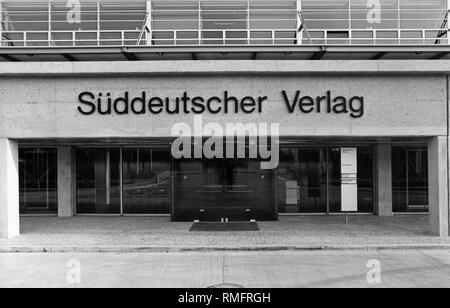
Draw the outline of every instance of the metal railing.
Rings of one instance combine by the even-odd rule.
[[[364,7],[351,8],[351,0],[330,0],[330,9],[323,5],[327,1],[319,1],[323,6],[316,6],[314,1],[267,0],[219,1],[188,1],[94,2],[72,6],[60,1],[42,2],[0,2],[0,30],[1,46],[18,47],[53,46],[161,46],[232,45],[305,45],[310,44],[379,45],[395,45],[412,44],[421,45],[448,44],[448,7],[423,7],[423,3],[415,10],[408,8],[401,9],[399,0],[398,9],[382,8],[380,12],[381,19],[374,23],[360,17],[368,12]],[[301,21],[296,15],[300,9],[308,30],[299,30]],[[335,9],[336,1],[344,4],[348,1],[347,8]]]

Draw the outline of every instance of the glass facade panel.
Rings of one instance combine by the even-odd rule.
[[[278,173],[278,181],[277,185],[278,189],[279,213],[327,213],[327,198],[326,155],[326,148],[282,148],[280,152],[280,163]]]
[[[428,211],[428,153],[426,147],[411,148],[405,147],[393,147],[392,152],[392,171],[393,193],[393,212],[424,212]]]
[[[298,28],[297,1],[291,0],[274,1],[262,0],[234,0],[226,1],[208,0],[188,1],[151,1],[151,12],[147,12],[147,1],[120,2],[108,1],[75,1],[68,3],[61,1],[24,2],[8,1],[3,2],[3,44],[9,46],[73,46],[136,45],[143,29],[141,45],[188,45],[211,44],[217,45],[238,44],[277,44],[296,45]],[[447,0],[387,0],[377,1],[355,0],[301,0],[301,11],[313,43],[328,44],[446,44],[448,35]],[[394,34],[378,33],[383,30],[388,30]],[[303,44],[310,44],[303,34]],[[413,34],[412,30],[420,30]],[[364,30],[364,37],[360,37]]]
[[[44,148],[21,148],[19,151],[19,173],[20,193],[19,197],[20,203],[20,214],[57,214],[57,153],[56,149]]]
[[[278,171],[278,201],[280,213],[341,213],[341,147],[320,147],[316,148],[302,147],[282,147],[280,151],[280,165]],[[357,151],[358,179],[358,212],[363,213],[374,213],[373,162],[373,149],[370,147],[358,147]]]
[[[77,214],[120,214],[120,149],[77,149],[76,154],[76,182]]]
[[[143,148],[125,148],[123,151],[123,210],[124,214],[170,214],[171,194],[171,155],[169,151],[161,150],[155,150]]]
[[[179,160],[175,161],[174,186],[174,206],[174,220],[190,221],[194,220],[209,221],[220,221],[222,217],[231,220],[248,220],[252,219],[263,220],[274,220],[276,216],[274,197],[274,174],[272,170],[261,170],[259,160],[237,159],[215,159],[211,160]]]
[[[399,0],[384,0],[379,2],[379,7],[377,7],[377,2],[370,3],[366,0],[351,0],[351,28],[356,29],[399,29]]]

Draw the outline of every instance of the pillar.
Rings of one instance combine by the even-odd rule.
[[[18,236],[20,232],[19,209],[19,169],[18,144],[14,141],[4,138],[0,138],[0,238],[9,239]]]
[[[428,165],[429,172],[428,176],[429,186],[429,217],[431,232],[434,235],[443,237],[447,237],[449,234],[449,229],[448,176],[448,158],[447,137],[443,136],[441,137],[433,137],[428,143]]]
[[[58,217],[72,217],[74,213],[73,190],[74,177],[73,173],[72,154],[72,150],[70,146],[61,146],[57,148],[57,170],[58,204]]]
[[[376,196],[376,212],[378,216],[393,216],[393,205],[392,182],[392,154],[391,145],[377,145],[376,150],[376,185],[377,189]]]

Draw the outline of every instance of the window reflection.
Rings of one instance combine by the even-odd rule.
[[[280,151],[280,163],[278,173],[278,201],[280,213],[340,213],[342,208],[341,183],[341,147],[319,147],[315,148],[301,147],[282,147]],[[374,213],[373,162],[373,149],[370,147],[358,147],[357,166],[358,164],[358,212],[363,213]]]
[[[392,171],[393,193],[393,212],[424,212],[428,211],[428,153],[426,147],[411,148],[405,147],[392,147]]]
[[[119,165],[120,157],[120,149],[78,149],[76,153],[77,209],[77,214],[120,214],[120,169]]]
[[[20,200],[20,214],[57,214],[57,154],[56,149],[23,148],[19,150],[19,164]]]
[[[137,148],[123,149],[123,198],[124,214],[170,214],[171,177],[171,157],[169,151]]]
[[[327,211],[326,198],[326,153],[324,148],[304,148],[300,149],[296,148],[285,148],[281,150],[279,171],[278,174],[278,187],[279,209],[280,213],[324,213]]]

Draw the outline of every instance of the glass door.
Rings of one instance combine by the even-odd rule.
[[[171,157],[169,151],[147,148],[123,148],[123,214],[170,214],[171,176]]]
[[[414,211],[421,210],[426,210],[428,207],[428,174],[427,151],[423,149],[408,149],[406,152],[407,157],[406,159],[407,167],[406,165],[407,179],[407,204],[408,210]]]
[[[227,159],[195,160],[187,159],[176,161],[175,184],[175,191],[174,196],[175,200],[174,219],[184,221],[200,220],[205,221],[219,221],[224,218],[233,221],[246,221],[251,219],[264,220],[276,220],[276,214],[273,190],[273,172],[269,170],[261,170],[259,161],[247,159]]]
[[[427,147],[392,147],[392,173],[393,195],[393,212],[423,212],[428,210],[428,154]]]
[[[23,214],[53,214],[57,212],[57,186],[56,149],[45,149],[25,148],[19,150],[20,171],[19,169],[20,181],[20,212]]]

